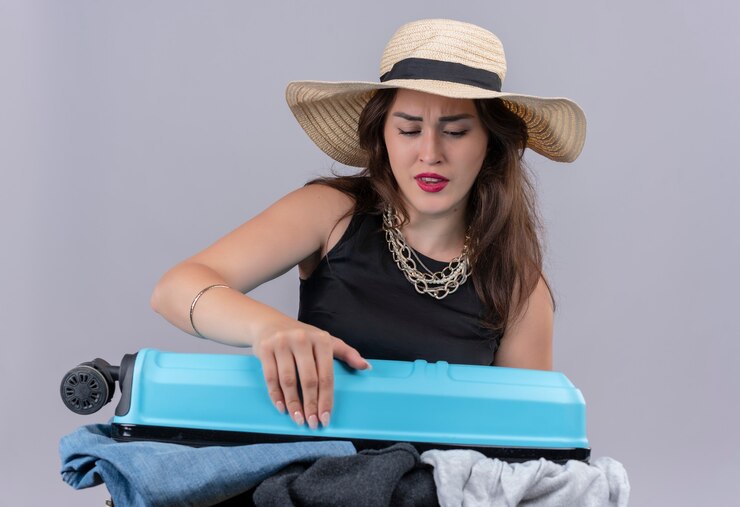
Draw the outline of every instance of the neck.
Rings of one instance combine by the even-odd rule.
[[[461,254],[465,241],[466,229],[464,208],[453,209],[446,213],[438,215],[424,215],[407,205],[407,210],[409,214],[409,222],[400,229],[408,245],[419,253],[436,260],[448,262]]]

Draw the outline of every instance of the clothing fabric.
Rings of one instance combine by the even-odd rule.
[[[244,446],[194,448],[182,445],[156,442],[117,442],[111,438],[111,426],[106,424],[84,426],[61,439],[59,450],[62,463],[62,479],[75,489],[82,489],[105,483],[117,507],[140,506],[207,506],[228,499],[252,487],[293,462],[308,462],[327,456],[335,457],[353,455],[356,451],[350,442],[331,441],[276,444],[259,444]]]
[[[606,457],[594,460],[590,465],[577,461],[569,461],[562,466],[543,459],[521,463],[508,463],[495,459],[491,459],[476,451],[468,450],[431,450],[421,454],[421,461],[434,466],[434,476],[439,503],[443,507],[515,507],[547,507],[559,505],[578,507],[623,507],[628,505],[630,489],[627,473],[621,463]]]
[[[352,507],[424,507],[437,505],[435,486],[430,466],[422,464],[415,448],[407,443],[400,443],[381,450],[366,450],[352,456],[319,458],[314,464],[294,463],[256,487],[253,497],[254,504],[259,507],[288,507],[293,506]]]
[[[480,325],[484,309],[470,278],[457,291],[440,300],[418,293],[413,285],[409,283],[394,261],[386,241],[380,214],[355,214],[341,239],[321,261],[309,278],[301,281],[298,320],[318,327],[343,340],[359,351],[362,356],[368,358],[412,361],[422,359],[432,362],[443,360],[451,363],[488,365],[492,363],[500,337]],[[431,271],[440,271],[448,264],[418,254],[422,261]]]

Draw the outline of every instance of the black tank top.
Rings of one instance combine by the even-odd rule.
[[[363,357],[373,359],[445,361],[462,364],[491,364],[501,336],[480,325],[483,306],[475,292],[472,280],[468,279],[457,291],[440,300],[425,294],[419,294],[393,261],[382,228],[382,217],[378,214],[355,214],[341,239],[321,261],[310,277],[300,282],[300,302],[298,320],[316,326],[343,340],[360,352]],[[446,264],[418,254],[425,265],[435,272],[441,270]]]

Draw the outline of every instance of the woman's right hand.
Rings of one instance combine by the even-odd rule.
[[[316,327],[290,319],[281,319],[279,323],[268,326],[257,338],[253,345],[254,354],[260,359],[270,398],[277,409],[283,414],[286,410],[296,424],[301,425],[306,421],[311,429],[316,429],[320,421],[323,426],[328,426],[333,406],[334,380],[333,358],[339,359],[356,369],[367,369],[371,366],[358,352],[343,341]]]

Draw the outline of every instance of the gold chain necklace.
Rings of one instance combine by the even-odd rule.
[[[383,227],[389,248],[395,262],[408,281],[413,284],[419,294],[427,294],[437,299],[442,299],[454,292],[465,282],[470,274],[470,266],[468,252],[469,236],[467,236],[461,254],[448,263],[442,271],[432,272],[419,258],[416,252],[408,245],[399,229],[400,219],[393,209],[388,205],[383,215]],[[421,273],[417,268],[417,261],[427,272]]]

